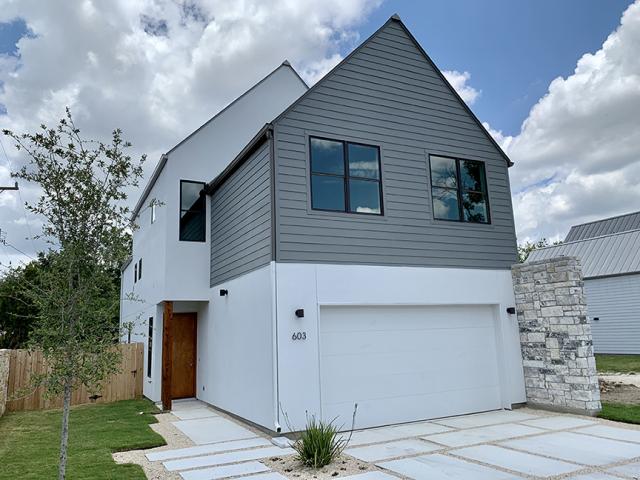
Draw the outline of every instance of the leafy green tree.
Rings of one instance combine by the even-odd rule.
[[[43,254],[39,254],[38,259],[23,266],[10,270],[0,280],[0,348],[13,349],[24,348],[27,344],[28,337],[38,313],[36,305],[24,291],[24,284],[36,281],[39,271],[46,267],[47,257]]]
[[[528,258],[531,253],[535,250],[553,245],[557,245],[562,243],[562,241],[555,241],[551,243],[545,238],[540,239],[540,240],[533,242],[528,241],[524,243],[518,245],[518,261],[523,264]]]
[[[35,133],[16,134],[7,130],[3,132],[14,140],[18,150],[26,152],[27,164],[12,176],[38,184],[42,193],[36,202],[27,204],[27,209],[44,220],[41,237],[47,240],[55,254],[50,256],[48,267],[40,271],[36,279],[25,283],[23,292],[37,308],[38,314],[29,337],[29,347],[42,350],[50,368],[48,372],[34,379],[35,384],[44,386],[48,395],[63,395],[63,404],[59,468],[59,479],[64,479],[66,474],[69,416],[72,390],[82,385],[95,392],[109,376],[117,371],[120,359],[118,349],[113,347],[120,334],[112,321],[118,311],[119,288],[112,277],[129,252],[127,233],[131,227],[128,221],[130,211],[126,204],[126,189],[138,185],[145,157],[135,161],[125,152],[131,145],[123,139],[121,130],[112,131],[111,143],[83,140],[68,109],[66,115],[54,129],[43,126]]]

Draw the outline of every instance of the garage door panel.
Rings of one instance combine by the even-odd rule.
[[[320,319],[321,383],[322,411],[324,419],[332,419],[337,416],[350,420],[354,403],[358,403],[358,427],[364,427],[500,408],[501,397],[497,361],[495,329],[492,308],[487,306],[441,307],[391,307],[322,307]]]
[[[493,325],[484,327],[435,329],[387,330],[369,331],[363,330],[359,331],[323,332],[320,339],[325,356],[346,354],[355,356],[372,352],[382,353],[389,352],[396,352],[401,349],[410,351],[430,349],[436,351],[446,351],[451,342],[455,342],[461,334],[473,330],[475,335],[485,338],[495,337]]]
[[[449,328],[465,328],[483,326],[492,326],[492,318],[483,315],[473,316],[473,310],[488,311],[489,307],[485,306],[431,306],[425,307],[417,306],[384,306],[374,307],[347,306],[343,307],[322,307],[325,312],[333,310],[349,315],[349,322],[332,321],[332,315],[327,323],[323,325],[323,332],[353,332],[362,331],[366,332],[378,330],[385,331],[440,329],[445,325]],[[429,323],[424,322],[425,315],[433,320]],[[382,311],[374,316],[370,313],[377,310]]]

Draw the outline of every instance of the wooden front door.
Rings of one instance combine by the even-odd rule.
[[[196,393],[196,366],[197,358],[196,354],[197,336],[197,313],[173,313],[172,337],[173,335],[172,350],[171,379],[171,399],[190,398],[195,397]]]

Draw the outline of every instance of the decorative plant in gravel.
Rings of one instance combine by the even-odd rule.
[[[323,467],[329,464],[340,456],[348,443],[348,439],[338,434],[338,428],[331,422],[325,422],[312,417],[308,418],[306,427],[299,438],[292,446],[297,453],[298,459],[306,466],[318,469]]]

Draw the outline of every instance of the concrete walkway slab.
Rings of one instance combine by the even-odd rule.
[[[544,430],[532,427],[512,423],[502,424],[450,432],[422,437],[427,440],[441,444],[450,447],[460,447],[495,441],[522,436],[535,434],[544,432]]]
[[[222,417],[209,418],[179,421],[173,424],[198,445],[236,440],[258,437],[255,433],[241,426],[237,423]]]
[[[369,462],[373,462],[383,460],[399,457],[422,454],[432,452],[444,448],[431,442],[413,439],[389,442],[381,444],[377,444],[361,447],[346,449],[345,453],[358,459]]]
[[[597,466],[640,457],[640,445],[568,432],[558,432],[503,442],[502,445],[536,454],[540,454],[585,465]]]
[[[274,446],[270,447],[265,447],[248,450],[244,450],[190,458],[167,461],[163,463],[164,467],[169,471],[178,471],[205,467],[209,467],[234,463],[238,463],[253,460],[257,460],[273,456],[281,456],[295,453],[293,449],[284,449]]]
[[[255,461],[210,468],[186,471],[179,474],[185,480],[213,480],[224,479],[230,477],[267,472],[270,470],[267,466],[257,461]]]
[[[525,425],[540,428],[551,430],[562,430],[587,426],[596,425],[595,421],[589,419],[567,416],[553,416],[534,419],[521,422]]]
[[[208,408],[192,408],[180,410],[172,410],[172,414],[179,418],[181,420],[189,420],[202,418],[215,417],[220,416],[215,412]]]
[[[459,450],[454,450],[450,452],[452,454],[525,474],[540,477],[546,477],[560,475],[575,472],[585,467],[568,463],[563,461],[550,459],[536,455],[514,451],[504,448],[491,445],[479,445],[481,446],[472,447]]]
[[[574,476],[569,477],[564,480],[621,480],[620,477],[615,477],[604,473],[598,472],[593,472],[595,473],[590,473]]]
[[[167,450],[146,454],[148,461],[163,461],[180,458],[184,458],[244,449],[267,446],[272,444],[265,438],[254,438],[252,439],[223,442],[179,449]]]
[[[502,423],[519,422],[536,418],[536,416],[529,414],[516,411],[500,410],[498,411],[486,412],[484,413],[439,419],[432,421],[435,423],[454,428],[472,428],[498,424]]]
[[[640,431],[623,428],[618,428],[605,425],[597,425],[590,427],[581,429],[574,431],[577,433],[597,436],[602,437],[629,442],[640,443]]]
[[[416,437],[446,432],[452,429],[432,422],[419,422],[415,423],[404,424],[389,428],[394,435],[398,435],[398,438],[403,438]]]
[[[245,476],[247,477],[242,477],[243,480],[288,480],[287,478],[280,474],[276,472],[268,472],[270,473],[265,473],[253,475]]]
[[[445,455],[437,454],[423,456],[380,463],[376,464],[382,468],[401,474],[415,480],[521,480],[521,477],[506,473],[487,467]]]
[[[390,475],[386,473],[379,471],[371,471],[365,473],[347,476],[348,477],[341,477],[340,480],[398,480],[398,477]]]
[[[612,468],[607,470],[609,472],[628,476],[632,478],[640,478],[640,462],[636,462],[628,464]]]

